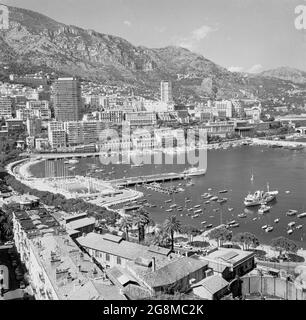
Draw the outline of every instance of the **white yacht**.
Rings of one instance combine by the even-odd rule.
[[[271,207],[263,204],[259,209],[258,212],[262,214],[267,212],[270,211]]]
[[[287,216],[291,216],[296,215],[298,211],[296,210],[291,209],[287,211],[286,214]]]
[[[269,185],[267,185],[267,192],[258,190],[253,194],[248,194],[244,201],[244,203],[246,207],[257,206],[268,203],[272,201],[276,198],[276,196],[278,193],[278,191],[270,191],[269,189]]]
[[[269,232],[273,231],[274,228],[272,226],[268,226],[265,230],[265,232]]]
[[[299,218],[303,218],[306,217],[306,212],[302,213],[296,216]]]

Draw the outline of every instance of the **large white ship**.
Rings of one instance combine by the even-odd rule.
[[[276,196],[278,193],[278,191],[270,191],[268,185],[267,192],[258,190],[253,194],[248,194],[244,201],[244,205],[247,207],[258,206],[264,204],[266,204],[272,201],[276,198]]]

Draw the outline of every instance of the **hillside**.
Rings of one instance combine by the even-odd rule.
[[[306,72],[296,69],[288,67],[281,67],[279,68],[270,70],[262,72],[261,75],[267,77],[275,78],[290,81],[297,84],[306,84]]]
[[[259,92],[258,79],[254,76],[250,77],[237,73],[232,73],[200,55],[183,48],[170,46],[165,48],[153,49],[140,46],[135,46],[122,38],[63,24],[38,13],[28,10],[13,7],[9,7],[10,15],[10,30],[0,30],[0,63],[6,67],[6,72],[26,72],[40,70],[54,71],[58,74],[78,75],[84,79],[109,83],[127,83],[139,88],[157,89],[161,79],[168,79],[174,82],[174,91],[177,96],[186,95],[224,97],[250,96]],[[270,78],[274,88],[278,88],[282,82],[275,78]],[[4,74],[1,69],[0,74]]]

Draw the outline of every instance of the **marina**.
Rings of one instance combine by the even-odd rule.
[[[166,215],[173,214],[178,216],[183,225],[191,225],[198,227],[199,223],[197,218],[191,218],[195,207],[201,203],[203,211],[200,215],[204,215],[209,224],[218,225],[228,217],[235,219],[245,210],[246,218],[239,217],[240,225],[235,228],[235,232],[249,231],[257,235],[262,243],[269,243],[272,237],[287,235],[286,225],[290,222],[290,217],[285,214],[290,210],[297,210],[297,212],[303,212],[304,195],[301,187],[297,186],[294,177],[298,175],[302,186],[306,184],[306,176],[304,172],[305,162],[304,151],[292,151],[281,148],[272,148],[248,146],[242,146],[224,151],[220,150],[208,150],[208,169],[205,175],[191,177],[187,180],[183,179],[163,182],[158,182],[161,188],[181,188],[185,191],[169,194],[147,189],[145,184],[130,185],[130,187],[143,193],[145,197],[149,194],[151,205],[156,206],[146,208],[151,214],[156,224],[164,221]],[[93,170],[105,170],[94,173],[97,178],[104,179],[108,170],[112,172],[110,181],[115,181],[124,176],[137,180],[133,176],[149,176],[157,172],[164,173],[177,171],[182,172],[187,169],[185,165],[146,165],[132,169],[129,165],[117,164],[109,167],[100,163],[98,158],[94,158],[78,159],[79,163],[75,164],[74,174],[85,175],[89,168]],[[244,199],[248,190],[252,195],[258,190],[267,189],[267,183],[279,192],[269,204],[271,210],[262,215],[257,212],[260,206],[248,207],[244,206]],[[31,174],[38,177],[49,176],[62,176],[68,173],[63,160],[47,161],[42,160],[31,167]],[[295,230],[289,237],[303,244],[302,238],[305,238],[303,228]],[[227,191],[227,201],[221,205],[217,202],[219,191]],[[274,225],[274,232],[261,233],[262,224]],[[167,212],[171,202],[181,208]],[[250,181],[250,168],[252,168],[255,176],[254,182]],[[238,162],[241,157],[245,157],[245,165]],[[268,161],[273,163],[272,167],[264,164]],[[191,178],[194,185],[186,185]],[[161,203],[166,203],[165,208],[161,208]],[[288,170],[288,162],[292,163]]]

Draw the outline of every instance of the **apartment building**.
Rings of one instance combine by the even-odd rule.
[[[155,125],[157,121],[156,117],[156,113],[143,111],[144,112],[130,112],[125,114],[125,121],[131,126],[150,126]]]
[[[26,210],[20,210],[16,208],[13,214],[13,228],[15,244],[21,259],[28,271],[31,288],[36,300],[106,300],[110,299],[121,300],[126,300],[125,296],[121,294],[119,289],[115,286],[105,277],[103,273],[92,261],[90,257],[81,251],[68,235],[64,229],[46,209],[42,208],[30,208]]]
[[[79,121],[80,119],[81,111],[82,107],[81,88],[80,81],[76,78],[73,77],[69,78],[60,78],[54,82],[53,89],[54,90],[53,99],[55,113],[55,117],[57,121]]]
[[[0,119],[5,118],[3,119],[8,119],[12,118],[13,112],[13,101],[11,97],[7,96],[0,96]]]
[[[35,116],[43,120],[50,120],[51,118],[51,111],[49,107],[49,101],[27,101],[26,105],[26,109],[31,110],[34,117]]]

